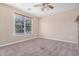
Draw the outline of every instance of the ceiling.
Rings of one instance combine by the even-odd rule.
[[[35,5],[42,4],[40,3],[7,3],[7,5],[15,7],[29,13],[30,14],[31,14],[38,17],[50,15],[48,14],[53,14],[51,15],[58,13],[70,10],[76,8],[78,8],[79,6],[79,4],[77,3],[53,3],[54,9],[53,9],[46,11],[42,11],[41,12],[40,7],[32,7]],[[31,10],[30,11],[30,9],[31,9]]]

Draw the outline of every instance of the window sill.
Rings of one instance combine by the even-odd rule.
[[[14,36],[31,36],[33,34],[31,33],[15,33]]]

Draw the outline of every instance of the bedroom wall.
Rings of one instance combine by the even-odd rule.
[[[56,14],[43,17],[42,18],[41,20],[40,18],[39,28],[40,26],[39,32],[41,33],[39,33],[41,38],[44,38],[49,39],[62,41],[76,43],[78,42],[78,38],[77,40],[78,36],[77,28],[78,30],[77,25],[75,22],[76,18],[79,14],[79,8],[77,8],[72,10],[71,10]]]
[[[38,18],[34,17],[31,15],[23,11],[10,7],[3,4],[0,4],[0,45],[7,44],[8,43],[15,42],[23,40],[29,40],[35,38],[39,37],[38,36]],[[21,36],[13,35],[13,24],[14,16],[14,12],[15,12],[28,16],[32,17],[32,28],[33,32],[31,36],[21,35],[23,36],[19,35]]]

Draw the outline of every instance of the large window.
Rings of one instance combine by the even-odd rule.
[[[22,35],[26,35],[31,34],[32,29],[30,28],[32,28],[32,24],[31,19],[30,17],[27,17],[23,15],[17,14],[15,14],[15,22],[14,20],[15,24],[15,34]]]

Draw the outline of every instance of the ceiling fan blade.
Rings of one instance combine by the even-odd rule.
[[[46,3],[42,3],[42,6],[45,6]]]
[[[42,5],[34,5],[34,7],[37,7]]]
[[[49,8],[53,9],[54,7],[52,5],[48,5]]]
[[[53,3],[45,3],[49,5],[53,5]]]

